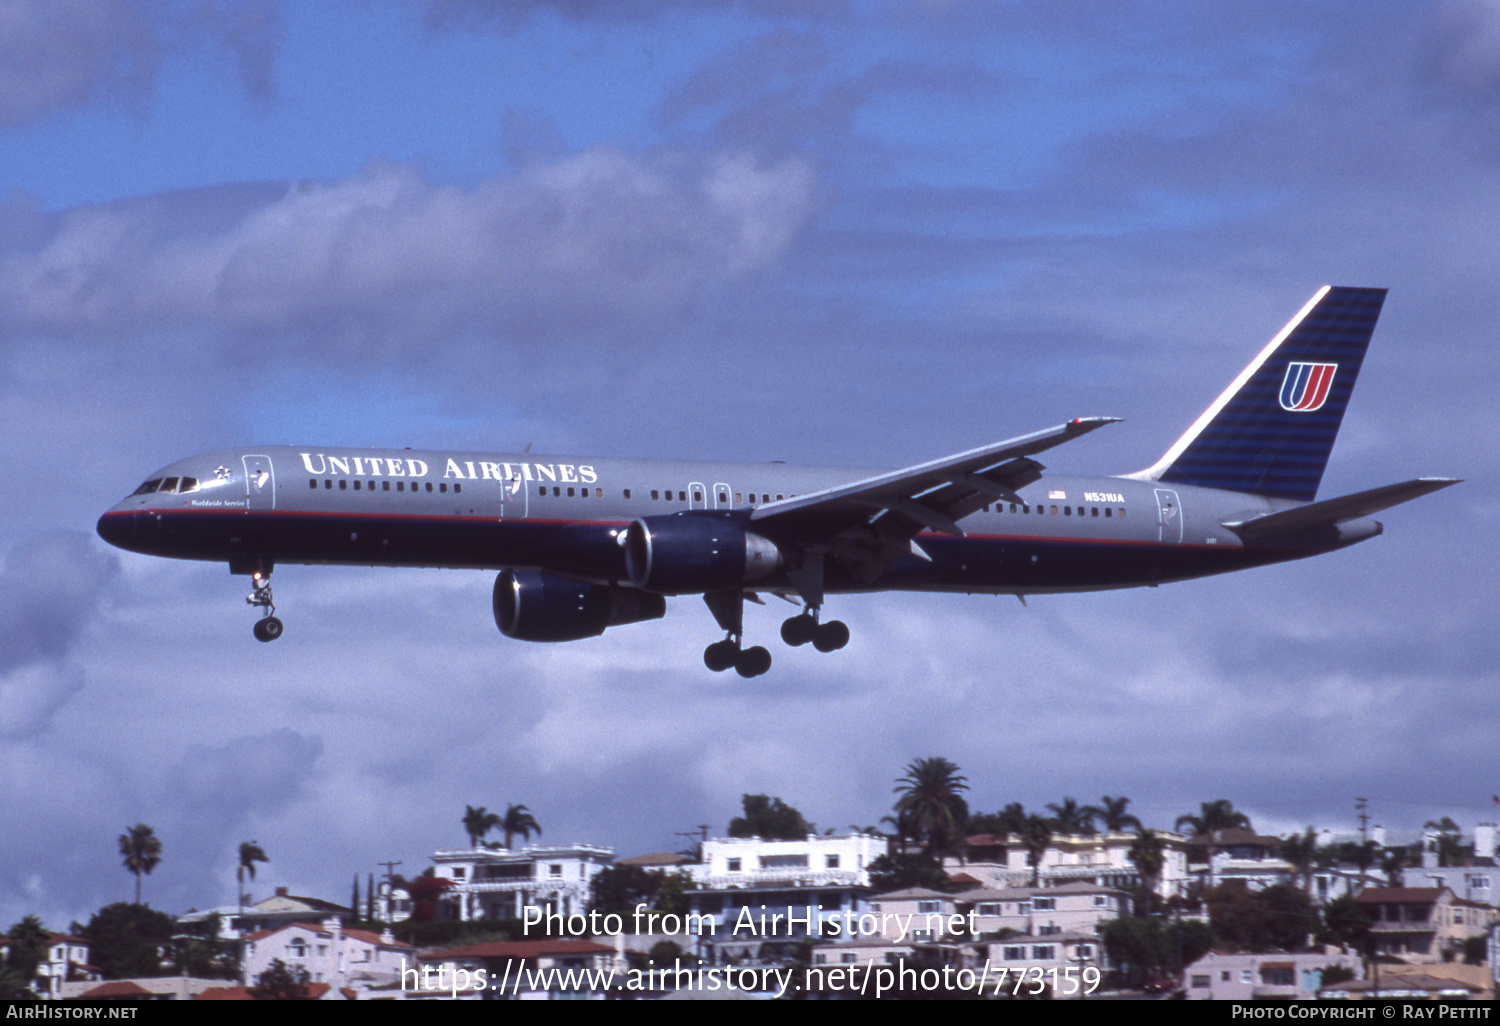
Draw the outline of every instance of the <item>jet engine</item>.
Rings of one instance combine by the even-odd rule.
[[[605,628],[664,617],[666,604],[662,596],[627,587],[591,584],[536,571],[503,571],[498,575],[493,592],[494,621],[503,635],[520,640],[543,642],[571,641],[601,635]]]
[[[702,593],[735,588],[745,583],[768,576],[782,566],[782,554],[773,541],[747,530],[740,522],[720,516],[683,514],[647,517],[634,522],[628,528],[625,545],[627,569],[632,584],[639,589],[664,594]]]

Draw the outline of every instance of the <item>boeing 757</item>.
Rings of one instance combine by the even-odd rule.
[[[727,637],[704,650],[705,665],[751,677],[767,672],[772,658],[765,646],[744,647],[743,604],[773,594],[803,607],[780,627],[784,642],[830,652],[848,644],[849,628],[822,615],[828,596],[877,590],[1031,595],[1157,585],[1326,553],[1381,534],[1372,514],[1458,482],[1449,478],[1420,478],[1318,502],[1315,497],[1386,295],[1385,289],[1323,287],[1264,348],[1156,463],[1141,472],[1099,477],[1054,475],[1034,457],[1116,421],[1112,417],[1083,418],[900,470],[415,450],[269,446],[231,449],[183,459],[158,470],[98,521],[103,539],[132,552],[223,563],[254,580],[248,602],[262,612],[253,634],[263,642],[281,636],[269,579],[277,564],[329,564],[498,570],[492,598],[495,623],[507,638],[541,642],[573,641],[665,615],[667,596],[701,595]]]

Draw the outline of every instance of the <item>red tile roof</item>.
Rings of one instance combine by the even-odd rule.
[[[508,958],[525,959],[548,956],[598,954],[613,954],[615,949],[610,946],[582,940],[534,940],[530,941],[493,941],[419,955],[422,961],[435,961],[458,958]]]
[[[133,998],[144,997],[154,997],[153,993],[133,981],[127,980],[112,981],[91,989],[79,995],[80,999]]]
[[[1373,887],[1364,889],[1355,899],[1360,902],[1411,903],[1431,903],[1437,901],[1448,888],[1444,887],[1430,888],[1406,888]]]
[[[346,929],[342,932],[347,936],[370,944],[391,947],[412,948],[411,944],[397,940],[382,940],[379,934],[369,931],[357,929]]]

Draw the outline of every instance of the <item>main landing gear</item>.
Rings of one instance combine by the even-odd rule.
[[[253,592],[246,598],[247,604],[263,609],[262,617],[254,626],[253,631],[255,638],[262,642],[274,641],[282,635],[284,627],[282,621],[274,615],[275,611],[269,574],[258,571],[252,576]]]
[[[810,606],[804,612],[785,621],[781,628],[781,637],[786,644],[793,647],[799,647],[811,642],[817,651],[827,653],[841,649],[846,646],[850,638],[849,628],[842,621],[834,620],[821,624],[818,619],[819,608]]]
[[[769,670],[773,660],[770,653],[764,646],[755,646],[748,649],[741,648],[742,638],[734,634],[721,641],[711,644],[704,650],[704,663],[713,672],[722,672],[733,667],[741,677],[750,678],[763,674]]]

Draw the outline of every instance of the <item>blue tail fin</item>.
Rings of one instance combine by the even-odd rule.
[[[1223,489],[1307,502],[1314,500],[1377,320],[1387,290],[1326,286],[1301,310],[1153,467],[1136,476],[1181,484]]]

